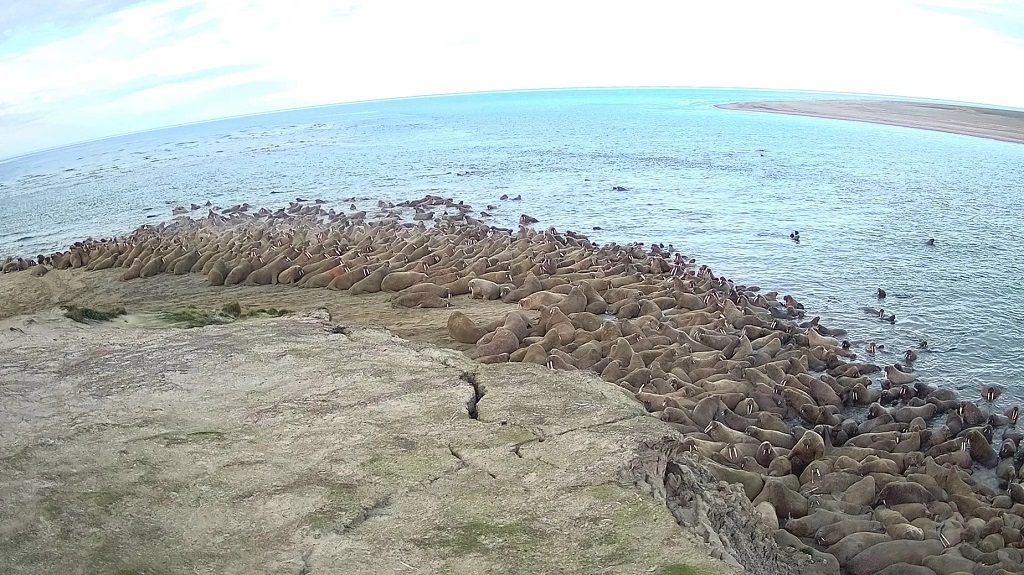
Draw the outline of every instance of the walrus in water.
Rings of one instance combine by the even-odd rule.
[[[904,372],[900,370],[894,365],[889,365],[883,368],[887,379],[895,385],[899,385],[912,383],[918,379],[918,374]]]
[[[1001,395],[1002,390],[999,386],[992,384],[988,384],[983,387],[981,392],[982,398],[991,403]]]

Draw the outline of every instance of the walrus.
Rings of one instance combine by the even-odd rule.
[[[326,285],[327,289],[333,290],[344,291],[349,289],[359,281],[366,278],[371,272],[369,266],[365,265],[343,271],[339,275],[334,275],[333,279]],[[325,273],[328,274],[335,270],[344,269],[341,265]],[[314,280],[310,279],[306,284],[308,288]],[[319,277],[319,274],[313,278]]]
[[[145,278],[152,277],[158,274],[163,264],[163,258],[158,256],[154,256],[140,269],[139,277]]]
[[[870,519],[857,519],[844,518],[823,526],[815,532],[815,539],[818,544],[825,547],[833,545],[850,535],[860,532],[873,532],[880,533],[886,531],[885,527],[878,521]]]
[[[794,489],[790,488],[783,477],[768,477],[761,492],[753,502],[755,505],[763,501],[768,501],[775,509],[780,522],[803,517],[808,514],[809,506],[807,499]],[[786,459],[781,457],[774,460],[777,461]]]
[[[425,282],[414,285],[399,292],[399,296],[414,293],[429,293],[436,296],[444,298],[448,297],[452,295],[448,288],[431,282]]]
[[[806,335],[809,347],[816,347],[820,346],[827,347],[839,347],[840,343],[838,339],[822,335],[812,328],[807,330]]]
[[[488,332],[480,327],[471,319],[462,312],[454,311],[449,317],[447,324],[448,333],[455,341],[468,344],[474,344]]]
[[[519,300],[519,307],[525,310],[538,310],[543,306],[549,306],[557,304],[565,297],[561,294],[559,294],[548,291],[539,291]]]
[[[932,403],[927,403],[923,405],[914,407],[908,406],[901,407],[892,412],[893,417],[895,421],[903,423],[908,423],[914,419],[920,417],[927,420],[933,417],[937,411],[937,406]]]
[[[888,507],[906,503],[922,503],[926,504],[935,500],[935,496],[925,487],[913,481],[893,481],[884,486],[878,493],[878,500],[884,505]]]
[[[883,532],[859,532],[848,535],[836,543],[827,548],[826,552],[834,556],[839,561],[841,565],[845,565],[855,556],[866,549],[876,544],[893,540],[890,536]]]
[[[825,448],[824,441],[822,436],[813,431],[806,431],[797,442],[791,451],[788,458],[792,466],[794,473],[798,475],[813,461],[823,456]]]
[[[843,501],[856,505],[869,506],[873,504],[875,500],[877,491],[875,477],[868,475],[845,489],[841,496]]]
[[[427,274],[413,271],[400,271],[390,273],[381,281],[381,291],[392,292],[399,292],[422,282],[426,282]]]
[[[987,418],[985,413],[973,402],[962,402],[956,412],[962,419],[962,423],[966,426],[975,426],[983,424]]]
[[[474,358],[482,356],[496,355],[504,353],[512,353],[518,349],[520,340],[512,330],[506,327],[499,327],[494,333],[493,337],[487,344],[479,345],[468,354]]]
[[[585,280],[578,283],[580,288],[583,292],[587,300],[586,311],[595,314],[604,314],[608,305],[606,301],[595,288],[591,282]]]
[[[965,448],[970,454],[973,460],[983,466],[991,469],[998,464],[998,455],[989,442],[989,440],[978,428],[971,428],[965,436],[966,442]]]
[[[291,266],[280,272],[277,279],[277,283],[284,284],[294,284],[300,280],[303,276],[302,266],[297,264]]]
[[[571,356],[576,360],[576,365],[581,369],[590,369],[602,359],[601,345],[596,341],[590,341],[581,345],[576,349],[571,352]]]
[[[202,254],[189,270],[189,273],[200,273],[211,259],[220,255],[212,249],[204,248]]]
[[[247,278],[252,271],[252,265],[248,259],[243,258],[239,263],[230,270],[224,278],[223,285],[228,286],[240,284],[242,282]]]
[[[743,433],[732,429],[717,421],[712,421],[704,428],[704,433],[716,441],[728,443],[739,444],[743,443],[760,444],[759,440]]]
[[[520,286],[517,289],[511,290],[502,296],[502,300],[506,303],[514,303],[532,294],[544,290],[539,278],[531,272],[527,272],[523,277],[520,285],[517,278],[512,282]]]
[[[889,365],[883,368],[887,379],[894,384],[897,385],[907,384],[915,382],[918,378],[918,374],[903,372],[893,365]]]
[[[191,270],[199,260],[201,256],[199,252],[194,250],[178,259],[170,269],[173,275],[183,275],[191,272]]]
[[[790,433],[781,433],[777,431],[762,429],[756,426],[750,426],[746,428],[745,433],[757,440],[767,443],[773,447],[779,447],[787,449],[791,449],[795,446],[796,441]]]
[[[981,394],[982,398],[989,402],[992,402],[1000,396],[1003,390],[998,386],[993,384],[989,384],[984,386],[983,386]]]
[[[754,456],[756,462],[763,467],[768,468],[777,456],[774,446],[769,441],[762,441],[758,446]]]
[[[227,275],[227,270],[226,265],[222,260],[217,260],[210,269],[207,275],[210,286],[223,286]]]
[[[567,315],[587,311],[588,307],[588,299],[583,290],[576,286],[572,286],[570,290],[557,305]]]
[[[470,291],[471,298],[475,299],[494,300],[501,298],[501,285],[483,278],[476,277],[468,280],[468,287]]]
[[[392,300],[392,305],[396,306],[412,308],[437,308],[448,307],[450,304],[450,299],[445,297],[440,297],[434,293],[426,292],[410,292],[412,293],[400,294]]]
[[[277,283],[279,274],[292,265],[291,260],[285,256],[281,256],[257,269],[254,269],[246,278],[243,283],[246,285],[273,285]]]
[[[925,558],[942,553],[944,546],[938,539],[927,539],[922,541],[898,540],[880,542],[869,547],[849,560],[845,567],[852,575],[872,575],[881,571],[886,567],[901,563],[912,565],[920,565]]]
[[[554,370],[572,370],[577,369],[576,366],[571,363],[561,355],[549,354],[546,361],[545,366]]]
[[[383,279],[390,273],[390,266],[385,262],[383,265],[367,275],[366,277],[353,284],[348,290],[350,294],[355,295],[367,294],[380,292]]]
[[[132,265],[122,275],[120,279],[123,281],[127,281],[138,278],[144,265],[144,261],[141,259],[136,259]],[[223,281],[221,278],[220,284],[210,284],[213,285],[222,285]],[[36,267],[42,267],[41,265]]]
[[[820,379],[816,378],[809,378],[807,387],[809,393],[819,406],[830,405],[838,408],[842,408],[842,401],[838,394],[826,383]]]
[[[526,348],[525,353],[521,361],[524,363],[532,363],[540,365],[546,365],[548,361],[548,354],[546,349],[541,345],[537,343],[533,343]]]

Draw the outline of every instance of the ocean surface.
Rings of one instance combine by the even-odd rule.
[[[738,101],[849,96],[754,91],[653,89],[552,91],[463,95],[360,103],[237,118],[129,135],[0,160],[0,255],[31,255],[63,249],[78,239],[126,233],[142,224],[170,220],[172,207],[210,201],[224,208],[244,201],[257,206],[281,207],[297,197],[326,199],[331,207],[375,210],[377,199],[396,201],[437,194],[464,200],[480,209],[497,204],[492,225],[514,227],[521,212],[539,218],[538,226],[581,231],[597,241],[668,243],[735,282],[791,294],[825,325],[847,329],[856,348],[871,340],[886,345],[874,362],[898,362],[903,351],[927,339],[930,352],[922,352],[915,367],[927,382],[958,389],[965,398],[978,399],[982,385],[995,383],[1008,389],[995,405],[1000,409],[1024,399],[1024,304],[1022,293],[1024,145],[884,125],[716,109],[714,104]],[[862,313],[863,306],[882,307],[898,317],[894,326]],[[520,202],[498,201],[502,194],[523,196]],[[889,293],[882,303],[874,297],[879,286]],[[800,230],[801,243],[788,239],[793,230]]]

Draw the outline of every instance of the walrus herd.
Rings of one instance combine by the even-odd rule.
[[[877,365],[860,360],[817,320],[802,322],[804,310],[794,298],[738,284],[656,244],[596,244],[580,233],[533,229],[526,218],[518,231],[493,227],[472,216],[473,207],[435,195],[395,205],[381,201],[377,213],[328,211],[321,202],[298,201],[278,211],[239,206],[194,219],[184,212],[171,223],[143,226],[123,237],[79,242],[66,251],[32,259],[9,259],[1,265],[4,272],[51,268],[121,269],[124,281],[164,274],[204,274],[212,286],[289,284],[299,288],[324,288],[358,294],[394,292],[393,305],[411,308],[458,307],[459,296],[501,301],[515,307],[489,322],[479,323],[454,310],[446,325],[451,340],[473,346],[467,353],[479,362],[527,362],[562,370],[590,370],[619,387],[676,432],[683,448],[693,452],[718,479],[737,484],[776,531],[776,540],[825,558],[823,572],[991,575],[1023,572],[1024,486],[1019,480],[1024,455],[1016,405],[1001,414],[930,385],[904,365]]]

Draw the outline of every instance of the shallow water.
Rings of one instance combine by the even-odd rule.
[[[376,199],[405,200],[432,193],[466,200],[479,210],[497,204],[493,225],[513,227],[520,213],[532,214],[540,223],[587,232],[597,241],[657,241],[671,244],[734,281],[792,294],[826,325],[845,328],[858,348],[868,340],[886,344],[874,361],[892,362],[923,338],[934,351],[922,353],[915,367],[929,383],[953,387],[974,399],[983,384],[996,383],[1009,389],[995,406],[1001,408],[1024,398],[1024,299],[1018,286],[1023,259],[1020,207],[1024,177],[1024,146],[950,134],[843,121],[716,109],[715,103],[823,95],[725,90],[593,90],[465,95],[344,105],[219,121],[92,142],[0,161],[0,255],[51,252],[84,237],[125,233],[139,225],[169,219],[171,207],[209,201],[225,207],[245,201],[258,206],[282,206],[298,197],[327,199],[333,207],[347,209],[351,196],[360,209],[375,209]],[[898,316],[893,326],[862,313],[863,306],[883,307]],[[498,202],[503,193],[523,196],[522,202]],[[890,294],[883,303],[873,296],[879,286]],[[802,232],[799,245],[787,237],[793,229]]]

